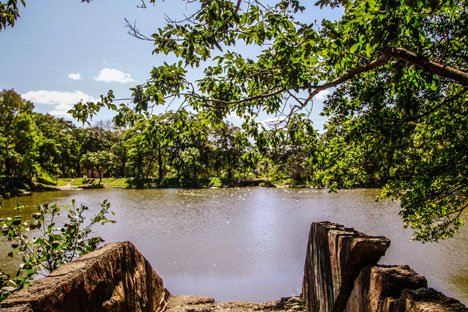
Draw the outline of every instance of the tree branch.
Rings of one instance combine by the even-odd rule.
[[[345,74],[330,82],[320,85],[310,86],[309,89],[314,89],[304,103],[305,105],[316,95],[323,90],[334,87],[344,82],[353,78],[359,74],[369,71],[385,64],[393,57],[407,62],[425,70],[436,75],[451,79],[465,86],[468,86],[468,73],[448,65],[426,59],[404,48],[392,48],[385,51],[379,57],[379,58],[363,66],[358,67],[351,70]]]
[[[235,12],[233,13],[237,14],[239,10],[242,0],[238,0],[236,5]]]
[[[124,18],[124,22],[125,21],[127,25],[126,26],[128,29],[128,34],[138,39],[148,41],[154,41],[153,39],[141,33],[141,32],[137,27],[135,22],[132,24],[129,22],[127,18]]]
[[[275,96],[282,93],[286,91],[285,87],[280,89],[273,91],[269,93],[264,93],[259,95],[253,96],[238,100],[230,101],[225,101],[223,100],[206,98],[205,96],[200,95],[196,93],[192,93],[186,94],[185,95],[196,97],[202,100],[206,103],[207,106],[211,106],[207,103],[210,102],[226,105],[233,105],[240,104],[257,100],[259,100]],[[185,94],[180,94],[183,95]]]
[[[393,57],[403,60],[436,75],[451,79],[465,86],[468,86],[468,73],[458,69],[445,64],[429,60],[415,53],[404,48],[393,48],[388,51],[385,51],[384,54]]]
[[[310,89],[314,89],[304,103],[307,103],[316,95],[320,92],[329,88],[335,87],[340,84],[344,82],[353,78],[361,73],[369,71],[387,63],[389,59],[388,55],[384,53],[377,59],[363,66],[358,67],[353,69],[347,73],[332,81],[321,85],[310,86]]]

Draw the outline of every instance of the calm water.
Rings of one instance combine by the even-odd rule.
[[[409,241],[410,232],[402,229],[402,224],[398,216],[398,202],[375,202],[376,190],[353,190],[330,194],[326,190],[247,188],[234,189],[182,190],[130,190],[114,189],[58,192],[44,193],[18,199],[7,200],[0,215],[11,215],[15,200],[29,206],[39,202],[50,201],[66,204],[73,198],[90,206],[97,207],[97,203],[105,199],[110,201],[118,222],[98,229],[99,233],[108,241],[130,240],[140,249],[163,279],[167,288],[174,294],[208,295],[220,300],[239,300],[262,301],[300,293],[308,233],[311,222],[328,220],[346,225],[368,234],[384,235],[391,239],[392,243],[381,263],[386,264],[407,264],[428,279],[430,286],[468,304],[468,225],[456,237],[438,244],[423,244]],[[0,257],[3,268],[8,270],[12,265],[11,260],[5,258],[7,247],[4,242]]]

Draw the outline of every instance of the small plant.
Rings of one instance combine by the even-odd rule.
[[[106,200],[100,204],[100,210],[87,221],[85,214],[90,208],[82,204],[77,206],[75,200],[72,200],[72,205],[64,210],[66,219],[61,218],[62,211],[58,205],[46,203],[36,207],[36,212],[31,214],[31,219],[25,221],[22,216],[9,217],[0,219],[2,235],[10,241],[12,249],[8,255],[12,257],[20,254],[22,263],[15,276],[11,277],[0,271],[0,300],[2,300],[12,292],[27,286],[35,276],[40,275],[44,276],[66,263],[70,262],[87,253],[94,250],[104,241],[102,237],[93,235],[92,228],[97,224],[116,223],[107,217],[109,213],[114,214],[110,209],[110,203]],[[23,207],[17,205],[16,210],[21,211]]]
[[[7,284],[10,279],[10,277],[5,273],[0,271],[0,301],[4,300],[10,293],[10,291],[7,286]]]
[[[222,183],[221,179],[220,179],[217,177],[211,177],[209,181],[209,186],[212,187],[222,187],[223,183]]]

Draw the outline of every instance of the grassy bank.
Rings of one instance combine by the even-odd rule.
[[[30,194],[31,192],[35,192],[59,190],[67,190],[67,187],[98,188],[130,188],[139,189],[162,188],[191,188],[232,187],[246,187],[251,186],[270,187],[283,186],[296,187],[296,185],[288,185],[280,183],[273,183],[266,179],[231,179],[213,177],[209,178],[204,178],[193,180],[174,178],[159,179],[155,178],[102,178],[100,186],[98,185],[99,179],[75,178],[58,178],[48,181],[36,181],[33,183],[17,183],[11,184],[6,188],[0,188],[0,195],[5,198]]]
[[[259,186],[270,187],[275,186],[267,180],[261,179],[247,179],[243,180],[218,178],[214,177],[210,178],[204,178],[193,180],[189,180],[174,178],[161,179],[153,178],[102,178],[101,185],[106,188],[189,188],[198,188],[221,187],[232,187],[255,186]],[[62,187],[67,185],[78,187],[86,185],[97,185],[100,179],[70,178],[61,178],[57,180],[56,186]]]
[[[20,196],[29,195],[33,192],[37,192],[53,190],[55,189],[55,181],[53,181],[49,178],[38,178],[34,177],[33,179],[19,178],[12,178],[0,177],[0,197],[5,198]]]
[[[74,178],[58,178],[57,181],[56,186],[61,187],[70,185],[72,186],[79,187],[85,185],[97,185],[99,179]],[[127,183],[128,178],[102,178],[101,184],[105,187],[118,188],[128,188],[129,186]]]

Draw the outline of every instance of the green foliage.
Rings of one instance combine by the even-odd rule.
[[[32,116],[33,105],[29,102],[23,101],[19,95],[12,90],[3,90],[0,95],[0,176],[17,180],[23,179],[27,181],[33,177],[36,171],[38,156],[37,147],[39,143],[38,129]]]
[[[30,190],[53,184],[65,186],[70,180],[58,179],[58,177],[70,177],[73,186],[81,186],[83,182],[82,176],[87,174],[90,169],[103,178],[136,177],[128,186],[133,187],[179,187],[183,186],[198,187],[209,187],[210,176],[232,181],[238,178],[246,178],[250,173],[254,177],[259,174],[275,174],[268,168],[259,169],[259,164],[267,162],[281,162],[287,159],[283,156],[272,159],[265,147],[274,136],[266,127],[261,128],[252,120],[248,128],[240,128],[219,120],[214,116],[204,112],[194,113],[182,109],[176,112],[170,112],[160,115],[135,114],[131,124],[119,129],[113,124],[102,122],[87,128],[78,128],[68,121],[48,115],[34,113],[32,104],[25,101],[13,90],[2,91],[3,115],[0,119],[5,126],[0,130],[8,128],[0,138],[7,142],[21,141],[16,150],[1,150],[5,153],[0,158],[0,181],[3,194],[19,189]],[[316,133],[308,131],[312,129],[311,123],[303,127],[304,135],[311,135],[315,138],[305,139],[299,131],[277,129],[273,132],[285,138],[284,142],[276,142],[284,145],[281,152],[295,157],[299,165],[292,166],[305,176],[308,171],[302,169],[307,165],[309,156],[305,153],[316,141]],[[108,186],[126,187],[126,179],[121,179],[112,184],[107,180],[103,183]],[[15,122],[17,115],[20,121],[26,120],[25,126],[28,131],[18,131]],[[278,163],[278,171],[287,176],[290,167]],[[294,139],[297,144],[287,145],[289,139]],[[298,153],[298,145],[303,143],[302,153]],[[151,182],[138,182],[147,179]]]
[[[9,27],[14,27],[16,21],[20,15],[19,10],[20,3],[23,7],[27,5],[25,0],[9,0],[0,2],[0,31]],[[81,2],[89,2],[92,0],[81,0]],[[154,3],[154,0],[150,1]]]
[[[114,154],[108,151],[103,150],[96,152],[89,152],[82,156],[80,163],[83,168],[94,170],[95,168],[99,173],[99,180],[98,184],[100,184],[102,179],[103,173],[110,172],[115,165],[114,163],[116,158]]]
[[[78,168],[80,151],[80,141],[79,130],[69,121],[49,115],[39,114],[35,113],[33,117],[39,130],[38,159],[39,166],[38,175],[61,176],[72,176],[80,173]]]
[[[382,197],[397,198],[401,200],[401,216],[406,226],[411,227],[414,231],[414,238],[423,241],[434,241],[452,236],[463,222],[462,213],[466,207],[466,196],[468,189],[466,154],[466,113],[467,107],[466,89],[455,85],[445,90],[445,94],[430,90],[424,90],[405,79],[394,83],[395,88],[421,90],[415,93],[401,94],[405,97],[391,97],[391,91],[387,87],[389,77],[382,75],[347,83],[339,87],[326,103],[326,113],[330,115],[325,138],[325,153],[330,155],[325,158],[325,183],[337,188],[360,185],[383,186]]]
[[[120,175],[148,179],[157,167],[159,181],[170,178],[188,181],[215,175],[229,178],[259,174],[283,180],[292,178],[291,184],[326,186],[335,189],[360,186],[376,186],[384,188],[382,195],[401,200],[401,215],[405,224],[413,229],[417,240],[432,241],[451,236],[463,222],[461,213],[465,210],[467,189],[466,124],[468,74],[466,70],[466,52],[468,13],[465,1],[319,0],[315,6],[343,9],[343,15],[335,21],[323,20],[321,24],[304,22],[307,11],[317,9],[306,1],[290,0],[263,1],[201,0],[181,0],[192,13],[183,21],[167,20],[167,24],[152,34],[154,54],[175,55],[176,61],[152,68],[148,81],[132,88],[133,104],[115,107],[112,92],[96,103],[79,103],[70,113],[83,123],[103,107],[117,109],[116,124],[130,127],[122,134],[123,141],[113,145]],[[324,114],[329,117],[325,132],[320,138],[313,132],[307,115],[318,93],[328,89],[333,90],[325,103]],[[9,140],[0,139],[0,147],[8,151],[2,161],[19,161],[24,167],[23,177],[33,173],[38,153],[23,154],[7,148]],[[270,114],[283,115],[285,122],[280,129],[260,129],[255,120],[261,110]],[[155,105],[164,105],[175,100],[192,107],[193,114],[181,107],[178,112],[153,117],[147,112]],[[25,129],[19,139],[33,147],[39,143],[27,135],[30,123],[23,115],[16,127]],[[222,119],[232,113],[245,119],[241,129],[223,125]],[[195,68],[202,70],[203,76],[192,82],[187,74]],[[258,54],[247,59],[242,49],[251,45]],[[80,155],[98,151],[89,149]],[[133,29],[137,37],[142,35]]]
[[[4,196],[6,192],[14,193],[18,188],[31,189],[37,188],[36,182],[48,184],[55,181],[57,176],[73,176],[82,174],[79,162],[81,151],[85,152],[91,145],[82,139],[81,133],[71,122],[45,114],[35,113],[31,102],[25,101],[13,90],[2,90],[0,94],[0,191]],[[94,133],[90,130],[83,130],[82,132]],[[99,144],[103,141],[95,139]],[[93,139],[90,134],[88,138]]]
[[[0,271],[0,301],[2,301],[8,297],[11,292],[9,288],[7,288],[7,284],[10,279],[10,277],[9,275],[5,273]]]
[[[112,102],[114,98],[113,92],[111,89],[106,96],[101,95],[100,101],[96,102],[88,102],[84,103],[81,101],[75,104],[74,108],[68,112],[77,120],[84,124],[88,124],[89,126],[90,121],[95,114],[99,112],[102,107],[107,108],[112,110],[116,110],[118,108]]]
[[[212,187],[220,187],[224,184],[222,182],[219,178],[215,177],[211,177],[209,182],[209,186]]]
[[[71,185],[76,186],[78,186],[84,184],[84,180],[86,179],[83,178],[76,178],[71,181]]]
[[[462,222],[462,212],[466,207],[467,182],[466,178],[466,121],[463,117],[466,110],[468,78],[466,70],[466,52],[468,12],[464,1],[395,1],[365,0],[345,1],[325,0],[317,2],[318,6],[342,7],[343,16],[335,21],[322,20],[321,26],[302,22],[302,16],[314,8],[301,1],[254,2],[217,0],[213,1],[185,1],[195,12],[182,22],[171,21],[152,35],[155,45],[154,54],[174,54],[179,59],[174,63],[152,69],[149,81],[135,89],[139,107],[144,108],[181,96],[194,108],[220,118],[234,112],[250,123],[260,109],[270,113],[286,112],[288,124],[295,126],[307,124],[307,118],[295,121],[294,114],[310,107],[315,95],[326,89],[336,88],[326,101],[324,114],[330,117],[321,141],[309,142],[301,141],[301,132],[290,128],[286,131],[257,131],[254,135],[260,154],[246,147],[240,158],[244,174],[259,169],[265,173],[272,172],[285,179],[291,176],[299,183],[309,183],[334,189],[361,186],[384,187],[383,195],[401,199],[401,215],[406,225],[415,230],[415,238],[424,241],[438,240],[452,235]],[[260,46],[260,52],[253,59],[245,58],[234,46]],[[190,81],[185,74],[195,67],[202,67],[205,75],[196,81]]]
[[[19,16],[19,5],[17,0],[9,0],[5,3],[1,2],[0,5],[0,31],[8,27],[12,27],[14,26],[16,21]],[[25,2],[24,0],[20,0],[20,3],[24,6],[25,6]]]
[[[104,186],[105,187],[122,188],[126,188],[128,187],[127,180],[126,178],[103,178],[102,183]]]
[[[85,254],[96,249],[104,240],[99,236],[92,235],[93,227],[98,224],[115,223],[115,221],[107,217],[109,213],[113,214],[110,210],[110,205],[106,200],[100,204],[101,209],[87,220],[86,215],[89,208],[81,203],[78,207],[73,199],[71,206],[62,211],[58,205],[46,203],[36,207],[36,212],[31,214],[31,219],[24,219],[21,215],[0,219],[2,234],[11,244],[12,250],[8,256],[20,255],[22,263],[15,276],[11,278],[4,273],[0,274],[0,299],[4,299],[9,293],[27,286],[36,275],[45,275],[56,269],[63,264],[72,261]],[[22,207],[17,205],[16,209],[20,214]]]

